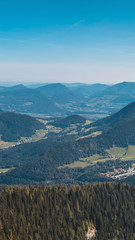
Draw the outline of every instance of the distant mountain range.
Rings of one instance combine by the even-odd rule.
[[[56,117],[63,117],[67,115],[76,114],[82,115],[91,119],[101,118],[116,112],[129,103],[135,101],[135,83],[131,82],[124,82],[111,86],[103,84],[65,84],[57,83],[53,84],[35,85],[33,89],[32,86],[28,88],[21,84],[11,87],[0,87],[0,106],[1,110],[35,114],[41,114],[45,116]]]

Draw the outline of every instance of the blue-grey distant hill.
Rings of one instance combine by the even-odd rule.
[[[119,83],[109,87],[103,91],[101,95],[105,94],[108,95],[112,95],[110,94],[115,95],[135,95],[135,82],[123,82]]]
[[[118,100],[123,102],[123,99],[125,99],[125,103],[129,98],[129,100],[131,99],[135,99],[135,82],[124,82],[120,83],[113,85],[109,87],[108,87],[99,93],[98,92],[97,97],[102,98],[106,96],[111,97],[111,100],[116,101],[117,98]]]
[[[1,92],[8,91],[17,90],[21,90],[27,88],[22,84],[18,84],[18,85],[7,87],[3,86],[5,87],[1,86],[0,85],[0,90]]]
[[[4,88],[4,90],[2,91],[0,91],[0,100],[1,108],[5,110],[6,111],[11,111],[29,113],[36,113],[47,114],[60,113],[64,110],[61,110],[61,108],[57,106],[53,100],[49,99],[46,95],[39,91],[35,89],[33,89],[27,88],[22,85],[18,85],[13,87],[8,88]]]
[[[70,89],[83,97],[88,98],[93,95],[97,95],[101,92],[109,87],[109,86],[104,84],[100,84],[96,83],[98,84],[94,84],[88,85],[90,84],[84,84],[77,86],[71,86]]]
[[[55,84],[50,84],[37,88],[37,90],[41,92],[50,98],[54,101],[60,104],[68,103],[73,102],[78,102],[76,101],[81,100],[80,96],[76,93],[75,93],[71,90],[62,84],[60,83],[53,83]]]
[[[122,82],[109,87],[95,94],[91,95],[87,101],[88,105],[89,105],[90,109],[92,109],[98,113],[100,111],[105,113],[106,111],[107,115],[109,115],[118,111],[125,106],[130,103],[134,101],[135,101],[135,82]]]

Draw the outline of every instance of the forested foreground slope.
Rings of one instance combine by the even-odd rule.
[[[94,229],[96,236],[92,239],[99,240],[112,240],[116,239],[123,240],[135,239],[135,188],[125,184],[115,183],[104,183],[102,184],[98,184],[82,186],[72,186],[69,190],[66,186],[48,187],[9,187],[1,193],[0,198],[0,240],[14,239],[17,240],[84,240],[87,232]]]

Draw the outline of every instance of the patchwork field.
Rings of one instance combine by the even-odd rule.
[[[111,157],[117,158],[115,159],[120,158],[122,159],[120,160],[127,160],[125,161],[130,160],[135,160],[135,146],[133,145],[129,145],[128,148],[122,148],[114,147],[108,150],[105,150],[111,155],[113,156]]]
[[[15,142],[6,142],[1,140],[1,135],[0,138],[0,149],[5,149],[11,147],[13,147],[20,144],[34,142],[44,139],[45,139],[51,136],[58,136],[60,137],[65,135],[66,136],[74,135],[77,140],[84,137],[87,138],[88,137],[95,137],[101,133],[102,132],[97,132],[95,128],[95,130],[96,131],[91,134],[86,134],[87,130],[86,126],[90,124],[92,122],[88,120],[86,120],[86,122],[82,124],[80,123],[75,124],[71,124],[67,127],[63,128],[61,127],[55,126],[52,124],[53,120],[36,119],[38,120],[46,126],[46,129],[42,129],[36,130],[35,134],[34,134],[30,137],[20,137],[20,140],[19,140]],[[88,130],[90,130],[89,128]],[[81,134],[81,138],[80,136]],[[83,135],[84,133],[84,136]]]
[[[33,142],[46,138],[46,135],[48,131],[43,129],[39,129],[41,130],[36,130],[35,134],[30,137],[21,137],[19,141],[17,142],[6,142],[1,140],[0,143],[0,149],[5,149],[11,147],[13,147],[20,144]]]
[[[4,173],[9,172],[7,171],[14,169],[12,168],[6,168],[4,169],[3,167],[1,170],[0,168],[0,173]]]
[[[79,168],[77,167],[83,168],[94,165],[95,164],[98,162],[104,162],[106,161],[120,159],[122,161],[130,161],[135,160],[135,146],[131,145],[129,145],[128,148],[114,147],[108,150],[105,151],[107,152],[106,156],[104,156],[97,154],[94,155],[86,158],[80,158],[80,160],[78,161],[76,161],[70,164],[61,166],[60,168],[66,168],[64,167],[73,168]],[[135,168],[135,164],[131,165]]]

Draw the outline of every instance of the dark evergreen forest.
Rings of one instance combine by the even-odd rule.
[[[45,129],[45,128],[44,124],[40,122],[31,116],[18,114],[10,112],[2,112],[4,113],[0,113],[0,129],[1,139],[4,141],[10,141],[8,142],[16,141],[20,140],[20,137],[30,137],[39,129]]]
[[[58,240],[81,240],[86,239],[86,233],[91,226],[95,229],[96,233],[95,240],[124,240],[135,239],[135,187],[124,184],[116,183],[98,183],[98,184],[79,186],[72,186],[69,190],[66,186],[48,187],[41,187],[43,186],[35,187],[8,187],[0,194],[0,240]]]

